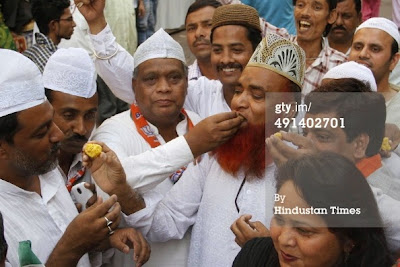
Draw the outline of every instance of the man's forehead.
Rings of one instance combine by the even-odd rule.
[[[357,31],[354,35],[353,43],[354,42],[355,42],[376,43],[378,44],[387,42],[390,46],[394,40],[393,37],[386,32],[380,29],[374,28],[362,28]]]
[[[178,70],[183,71],[184,66],[183,62],[177,59],[173,58],[153,58],[145,61],[138,65],[137,69],[141,71],[139,72],[147,71],[145,72],[164,71],[169,71]]]
[[[246,42],[250,42],[248,39],[247,34],[247,30],[244,26],[240,25],[222,25],[224,26],[217,27],[213,32],[213,37],[212,44],[219,45],[217,44],[226,43],[239,44],[243,44]]]
[[[207,20],[212,20],[213,15],[216,8],[212,6],[206,6],[199,9],[188,14],[186,20],[186,24],[195,23],[196,23]]]

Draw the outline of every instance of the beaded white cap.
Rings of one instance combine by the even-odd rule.
[[[41,74],[37,66],[29,59],[21,54],[11,50],[4,49],[0,49],[0,110],[0,117],[2,117],[17,112],[28,109],[41,104],[47,100],[44,93],[44,88]]]
[[[266,68],[275,72],[294,82],[302,88],[305,72],[305,53],[301,47],[286,39],[276,34],[268,34],[259,44],[248,62],[247,66],[253,66]]]
[[[81,48],[60,48],[50,57],[43,71],[43,79],[44,87],[48,89],[84,98],[91,98],[96,92],[96,79],[97,77],[93,61],[85,50]]]

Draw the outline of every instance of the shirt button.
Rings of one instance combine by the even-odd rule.
[[[249,196],[252,192],[251,190],[247,190],[246,192]]]

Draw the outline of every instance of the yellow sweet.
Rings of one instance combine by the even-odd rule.
[[[96,144],[93,144],[91,143],[86,145],[84,151],[90,158],[94,158],[98,157],[101,153],[102,151],[102,147],[100,145]]]
[[[389,139],[388,137],[384,137],[383,140],[381,147],[381,150],[386,151],[390,151],[391,149],[391,147],[389,143]]]
[[[280,139],[282,140],[283,138],[282,134],[280,132],[276,132],[275,134],[274,132],[274,136],[275,136]]]

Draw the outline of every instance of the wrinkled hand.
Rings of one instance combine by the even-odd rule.
[[[384,136],[389,138],[389,143],[391,147],[391,149],[390,151],[386,151],[380,150],[380,153],[382,157],[390,157],[391,153],[394,149],[396,149],[400,142],[400,130],[398,126],[394,124],[388,123],[386,123],[385,126],[385,134]]]
[[[214,115],[206,118],[201,121],[185,135],[186,140],[190,147],[195,158],[202,154],[212,150],[224,143],[234,136],[240,127],[242,123],[245,119],[234,112],[227,112]]]
[[[92,176],[99,187],[105,192],[110,195],[114,193],[123,187],[127,186],[126,177],[125,173],[121,164],[118,158],[114,152],[110,149],[104,143],[95,141],[91,141],[88,143],[94,143],[99,144],[102,148],[102,152],[99,157],[93,159],[86,155],[84,151],[85,145],[83,148],[82,164],[90,169]]]
[[[97,199],[96,203],[78,215],[68,226],[62,238],[63,238],[69,243],[71,249],[75,248],[85,253],[90,251],[105,239],[109,237],[109,230],[106,223],[105,216],[113,222],[110,226],[111,230],[115,230],[119,224],[120,220],[120,215],[121,209],[116,196],[114,195],[107,200],[103,202],[102,198]],[[111,211],[109,211],[111,207],[113,207]]]
[[[317,152],[317,150],[312,140],[301,135],[294,133],[288,133],[281,130],[282,137],[282,141],[277,137],[273,135],[266,139],[266,146],[276,165],[280,166],[285,163],[290,159],[295,158],[302,157],[303,155],[310,154]],[[283,140],[290,142],[297,146],[298,148],[291,147],[284,143]]]
[[[142,18],[144,17],[146,12],[145,7],[143,1],[139,1],[138,6],[138,15],[141,19]]]
[[[74,1],[80,12],[83,15],[87,22],[90,28],[92,34],[96,34],[102,30],[106,25],[105,17],[104,16],[105,0],[74,0]]]
[[[114,234],[110,238],[110,242],[111,246],[117,249],[126,254],[129,253],[129,249],[134,249],[134,260],[137,267],[141,266],[148,261],[151,251],[150,245],[148,243],[144,238],[140,232],[132,228],[124,228],[122,229],[117,229]]]
[[[246,242],[254,238],[259,237],[266,237],[270,236],[270,232],[269,231],[262,223],[258,221],[252,222],[250,220],[252,217],[252,215],[246,214],[241,216],[231,225],[231,230],[235,235],[236,236],[235,241],[240,247],[243,247]]]

